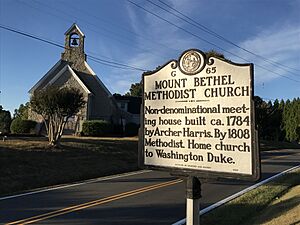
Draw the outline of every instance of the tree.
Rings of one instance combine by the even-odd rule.
[[[142,83],[140,82],[141,83],[137,83],[131,84],[130,91],[125,94],[125,96],[130,96],[141,97],[143,93],[142,94],[143,90]]]
[[[222,59],[227,62],[231,62],[231,60],[230,60],[226,58],[225,58],[224,54],[221,53],[214,50],[210,50],[210,51],[205,52],[205,54],[207,58],[211,57],[215,57],[221,59]]]
[[[262,139],[265,135],[265,129],[267,125],[267,121],[269,109],[269,105],[261,98],[258,96],[254,96],[255,114],[256,123],[257,129],[259,133],[259,135]]]
[[[85,104],[84,98],[82,93],[78,89],[65,87],[60,89],[59,87],[48,87],[48,88],[35,92],[32,96],[30,101],[30,105],[31,109],[43,117],[49,141],[49,145],[54,146],[59,146],[61,137],[62,136],[65,125],[70,117],[76,115]]]
[[[11,119],[11,115],[9,111],[5,110],[3,110],[3,108],[0,104],[0,132],[3,133],[8,133],[10,130]]]
[[[15,109],[14,112],[14,116],[12,117],[16,118],[19,118],[23,120],[27,120],[28,118],[29,103],[28,101],[25,105],[23,104],[22,103],[19,107],[19,109]]]
[[[138,83],[135,83],[131,84],[131,86],[129,92],[126,93],[125,96],[129,96],[142,97],[143,91],[142,81]],[[210,51],[205,52],[206,57],[208,58],[214,56],[212,57],[220,58],[228,62],[232,62],[231,61],[225,58],[224,54],[218,52],[214,50],[210,50]],[[155,69],[158,69],[162,66],[159,66]]]
[[[283,119],[284,129],[286,133],[286,134],[285,138],[289,141],[295,141],[299,140],[298,128],[300,125],[300,100],[298,97],[296,100],[296,98],[291,101],[287,100],[284,107],[283,115]]]
[[[276,140],[281,140],[281,142],[284,138],[284,133],[282,127],[283,106],[284,102],[281,101],[280,103],[278,99],[276,99],[273,103],[272,108],[269,119],[269,124],[271,136]]]
[[[212,50],[205,52],[205,55],[208,57],[215,57],[225,59],[225,58],[224,54],[218,52],[214,50]]]
[[[300,127],[299,125],[296,129],[297,139],[299,142],[300,140]]]

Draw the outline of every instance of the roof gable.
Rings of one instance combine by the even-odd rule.
[[[81,36],[85,37],[84,33],[82,32],[78,26],[74,23],[65,33],[65,35],[66,35],[70,34],[73,30],[77,30]]]
[[[59,78],[65,73],[63,72],[69,71],[70,73],[75,79],[83,89],[86,93],[90,94],[92,93],[89,89],[78,76],[69,65],[66,65],[63,69],[58,72],[49,82],[47,86],[51,85]]]
[[[86,85],[75,72],[69,65],[68,62],[61,60],[60,60],[32,87],[29,91],[29,93],[33,94],[35,90],[41,89],[50,85],[51,85],[58,79],[67,71],[71,74],[83,89],[86,93],[90,94],[92,93],[88,87]]]
[[[84,64],[86,68],[86,72],[83,72],[72,69],[68,62],[64,60],[60,60],[32,87],[29,91],[32,95],[34,91],[38,90],[53,84],[56,81],[67,71],[71,74],[83,89],[86,93],[96,95],[101,92],[102,93],[104,92],[107,96],[111,98],[112,94],[98,77],[85,60]],[[112,100],[115,101],[114,97]]]
[[[36,90],[43,86],[47,85],[47,80],[49,79],[57,73],[64,67],[69,63],[63,60],[59,60],[42,78],[29,90],[29,94],[30,92],[31,94]]]

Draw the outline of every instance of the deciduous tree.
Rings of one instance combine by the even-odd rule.
[[[28,118],[29,103],[28,101],[25,105],[23,104],[20,105],[19,108],[14,110],[14,116],[12,117],[16,118],[19,118],[23,120],[27,120]]]
[[[0,132],[3,133],[8,133],[10,130],[11,119],[11,115],[9,111],[5,110],[3,110],[3,108],[0,104]]]
[[[126,93],[125,96],[130,96],[141,97],[143,93],[142,92],[142,86],[141,81],[140,83],[136,83],[132,84],[131,85],[129,92]]]
[[[65,88],[51,87],[47,88],[36,92],[31,96],[30,105],[31,109],[43,117],[47,132],[50,146],[59,146],[61,137],[63,133],[64,128],[69,118],[77,114],[84,105],[85,103],[83,95],[78,89],[63,87]]]

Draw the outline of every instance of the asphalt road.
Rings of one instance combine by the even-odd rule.
[[[42,224],[103,225],[136,225],[171,224],[185,217],[185,185],[182,180],[172,177],[168,173],[152,171],[139,171],[133,173],[110,178],[100,179],[97,181],[73,185],[52,190],[49,190],[6,199],[0,199],[0,224]],[[288,149],[286,150],[264,152],[262,155],[262,180],[299,164],[300,160],[300,149]],[[236,182],[231,181],[223,182],[202,182],[202,188],[201,209],[207,207],[253,184],[250,182]]]

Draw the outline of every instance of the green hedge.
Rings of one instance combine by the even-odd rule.
[[[37,123],[37,122],[30,120],[23,120],[19,118],[17,118],[12,121],[10,128],[11,133],[20,134],[26,134],[35,133],[35,130],[34,130]]]
[[[85,120],[82,126],[82,135],[87,136],[107,136],[113,133],[113,125],[110,123],[104,120],[87,120],[86,122]]]
[[[125,126],[125,136],[136,136],[138,135],[139,125],[134,123],[127,123]]]

